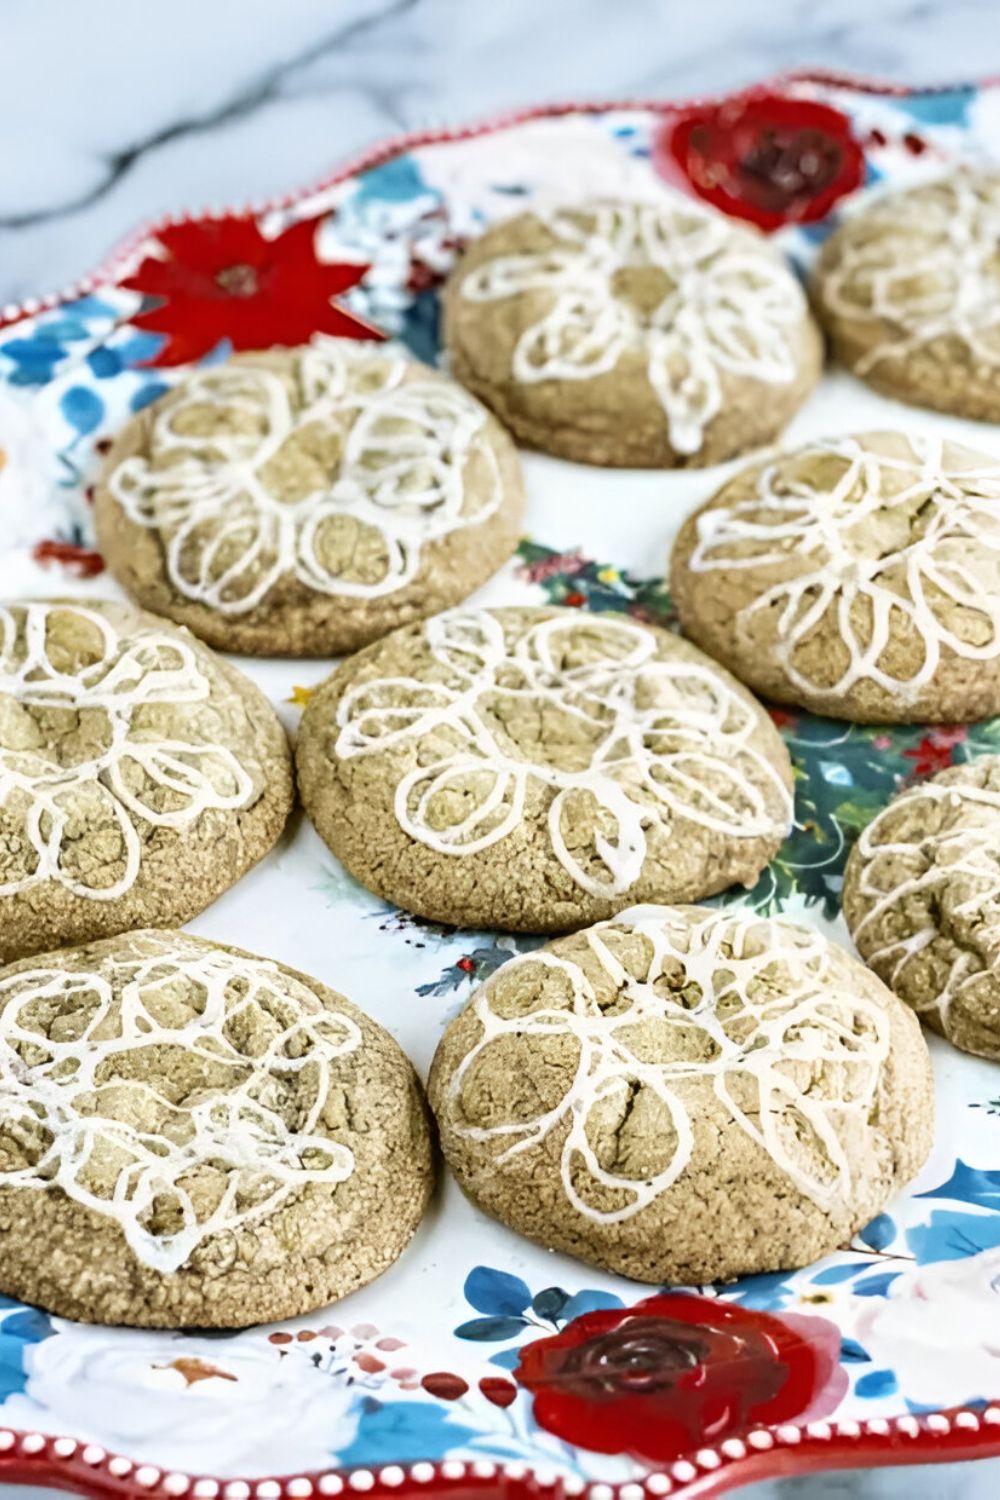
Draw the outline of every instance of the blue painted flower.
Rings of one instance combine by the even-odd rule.
[[[62,343],[41,334],[16,336],[0,343],[0,354],[12,362],[13,368],[8,374],[9,381],[15,385],[44,385],[52,379],[58,367],[68,354]]]
[[[59,409],[66,422],[73,428],[79,437],[85,436],[93,432],[102,422],[105,412],[105,406],[102,397],[89,387],[82,385],[73,385],[62,392],[59,401]]]
[[[967,1213],[955,1210],[935,1210],[926,1224],[910,1227],[906,1233],[906,1241],[919,1264],[949,1260],[959,1260],[974,1256],[985,1250],[1000,1246],[1000,1214],[985,1214]]]
[[[900,1387],[896,1373],[890,1369],[878,1369],[867,1372],[859,1378],[854,1387],[854,1393],[861,1398],[874,1399],[895,1394]]]
[[[54,1333],[48,1314],[32,1308],[27,1308],[9,1298],[0,1297],[0,1401],[13,1393],[23,1390],[26,1384],[25,1355],[26,1349]]]
[[[872,1220],[859,1232],[858,1237],[862,1243],[871,1249],[878,1251],[884,1251],[896,1238],[897,1230],[895,1223],[889,1215],[882,1213]]]
[[[351,1442],[336,1453],[337,1462],[345,1466],[440,1459],[475,1435],[474,1429],[455,1420],[450,1409],[433,1402],[403,1400],[383,1402],[366,1396],[355,1436]]]
[[[1000,1211],[1000,1171],[970,1167],[962,1159],[957,1159],[951,1177],[936,1187],[915,1195],[919,1198],[941,1198]]]
[[[936,90],[923,94],[906,95],[895,98],[888,96],[886,102],[925,126],[937,126],[944,125],[967,126],[969,122],[969,110],[976,97],[976,88],[969,86],[948,90]]]
[[[725,1289],[726,1298],[748,1307],[763,1310],[780,1309],[788,1305],[796,1293],[786,1273],[776,1272],[742,1277],[730,1288]]]

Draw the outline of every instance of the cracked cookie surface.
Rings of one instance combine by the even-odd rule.
[[[5,1293],[77,1320],[154,1327],[237,1327],[294,1316],[328,1304],[372,1280],[397,1258],[419,1223],[434,1182],[429,1130],[421,1089],[412,1068],[394,1040],[366,1014],[323,984],[276,963],[181,933],[147,929],[90,945],[41,955],[0,970],[0,1285]]]
[[[430,1073],[429,1094],[446,1159],[464,1190],[483,1209],[538,1243],[642,1281],[696,1284],[806,1265],[850,1239],[920,1167],[931,1145],[933,1101],[929,1056],[914,1016],[870,971],[813,930],[739,910],[646,906],[509,961],[479,989],[443,1035]]]
[[[855,943],[867,963],[933,1029],[966,1052],[1000,1059],[1000,846],[1000,756],[990,755],[950,768],[900,793],[864,828],[847,862],[842,906]]]
[[[303,803],[322,837],[356,878],[377,894],[423,916],[454,924],[534,931],[562,930],[607,916],[639,899],[696,899],[737,883],[751,885],[782,842],[791,820],[791,769],[787,751],[766,713],[732,678],[676,635],[631,619],[565,609],[515,608],[484,610],[461,608],[396,633],[344,662],[308,701],[295,754]]]
[[[271,706],[254,685],[183,630],[122,603],[68,599],[0,604],[0,954],[9,959],[55,945],[81,942],[144,925],[177,926],[203,909],[261,859],[282,833],[293,799],[291,759],[285,734]]]
[[[969,721],[1000,713],[1000,460],[936,437],[875,432],[820,440],[761,459],[741,471],[686,521],[675,542],[670,567],[671,590],[686,634],[765,698],[860,722]]]
[[[94,499],[99,543],[113,572],[137,602],[184,625],[218,648],[267,655],[335,656],[457,602],[485,581],[515,549],[524,502],[520,468],[512,441],[486,409],[453,381],[390,350],[349,340],[319,339],[303,348],[237,356],[222,365],[199,369],[129,422],[112,446]]]
[[[608,466],[668,467],[713,464],[774,438],[808,394],[821,370],[822,344],[799,284],[779,252],[755,232],[678,195],[664,192],[649,202],[598,201],[537,208],[491,226],[467,249],[444,290],[444,333],[454,375],[484,400],[523,442],[566,458]]]
[[[1000,231],[1000,172],[970,169],[879,196],[858,212],[849,215],[824,243],[815,272],[815,305],[840,361],[870,385],[892,397],[959,415],[994,422],[1000,420],[1000,260],[996,254]]]

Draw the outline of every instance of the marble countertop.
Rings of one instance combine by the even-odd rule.
[[[368,143],[400,131],[474,117],[513,106],[571,97],[686,96],[725,90],[793,67],[820,66],[915,82],[958,80],[1000,71],[1000,7],[992,0],[813,0],[701,0],[695,11],[676,0],[506,0],[501,4],[456,0],[175,0],[155,10],[134,0],[3,0],[4,101],[0,122],[0,303],[60,288],[97,264],[116,241],[146,218],[174,209],[241,204],[313,180]]]
[[[951,81],[1000,73],[1000,8],[994,0],[771,0],[702,0],[694,9],[675,0],[478,0],[175,0],[155,8],[129,0],[3,0],[4,106],[0,114],[0,304],[59,288],[86,272],[142,220],[175,209],[242,204],[313,180],[362,147],[387,135],[555,98],[682,97],[726,90],[791,68],[821,66],[913,83]],[[1000,1493],[999,1461],[975,1465],[834,1475],[755,1486],[740,1492],[750,1500],[941,1500],[986,1500]],[[11,1499],[31,1492],[0,1488]]]

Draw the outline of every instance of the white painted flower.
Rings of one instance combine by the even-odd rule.
[[[100,1328],[54,1319],[55,1335],[26,1348],[26,1389],[8,1397],[3,1407],[4,1420],[15,1427],[76,1436],[144,1461],[199,1474],[260,1476],[329,1467],[337,1451],[353,1441],[359,1417],[358,1386],[311,1364],[304,1344],[292,1355],[283,1353],[256,1330],[220,1340],[156,1331]]]
[[[886,1299],[869,1298],[854,1324],[856,1337],[878,1368],[894,1369],[904,1396],[922,1405],[950,1406],[978,1399],[991,1400],[1000,1390],[1000,1248],[992,1248],[965,1258],[938,1262],[906,1272],[894,1282]]]
[[[31,850],[26,868],[0,886],[0,896],[14,895],[44,880],[54,880],[76,895],[110,901],[128,891],[138,874],[143,849],[136,823],[183,830],[208,809],[234,809],[245,805],[254,792],[252,779],[229,748],[156,733],[141,712],[156,705],[201,703],[211,691],[191,646],[181,638],[149,628],[124,639],[106,617],[81,605],[37,603],[0,606],[0,700],[12,707],[0,738],[0,822]],[[91,883],[64,865],[64,847],[84,819],[93,827],[113,831],[122,851],[123,872],[112,883]],[[99,749],[74,760],[68,735],[60,759],[50,747],[37,744],[30,715],[33,710],[103,718],[104,732]],[[54,618],[75,615],[94,643],[95,657],[72,672],[53,659],[50,632]]]

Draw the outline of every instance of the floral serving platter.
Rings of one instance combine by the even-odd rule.
[[[345,1493],[580,1494],[599,1500],[716,1494],[748,1480],[805,1469],[1000,1454],[1000,1072],[931,1038],[938,1100],[937,1142],[921,1176],[850,1244],[805,1270],[680,1291],[639,1286],[533,1247],[477,1212],[447,1179],[414,1243],[383,1279],[334,1308],[285,1324],[224,1335],[117,1330],[77,1325],[5,1299],[0,1304],[0,1478],[51,1482],[93,1493],[259,1500]],[[0,587],[6,594],[115,594],[92,540],[89,489],[111,433],[195,362],[319,333],[395,337],[425,361],[438,359],[438,288],[463,240],[524,203],[582,194],[648,197],[669,188],[698,196],[774,235],[802,271],[839,215],[882,184],[916,181],[958,160],[988,160],[1000,132],[1000,86],[907,92],[826,76],[797,76],[717,102],[561,106],[388,142],[316,187],[253,210],[164,221],[143,230],[76,288],[4,312],[0,338]],[[370,1009],[425,1071],[443,1025],[487,974],[536,940],[443,928],[385,906],[353,883],[298,814],[275,852],[194,924],[196,932],[271,955],[319,977]],[[678,522],[719,484],[723,471],[605,472],[525,453],[530,535],[480,597],[487,602],[549,602],[673,623],[663,566]],[[1000,720],[964,728],[860,728],[776,710],[798,769],[796,830],[746,901],[767,912],[784,911],[847,942],[838,913],[843,857],[852,837],[898,786],[1000,745]],[[790,428],[790,440],[880,425],[945,432],[986,447],[994,437],[973,424],[899,406],[831,371]],[[278,706],[291,729],[325,662],[241,661]]]

